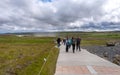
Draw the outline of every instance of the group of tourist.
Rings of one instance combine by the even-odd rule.
[[[73,53],[75,53],[75,48],[77,52],[77,50],[81,51],[80,46],[81,42],[81,38],[80,37],[76,38],[72,37],[73,38],[67,38],[69,37],[65,38],[61,40],[61,38],[59,38],[58,37],[57,42],[59,48],[61,41],[65,46],[66,44],[66,49],[65,49],[67,53],[71,47],[72,46]]]

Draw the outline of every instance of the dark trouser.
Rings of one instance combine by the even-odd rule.
[[[69,46],[70,45],[66,45],[66,52],[68,52]]]
[[[72,48],[74,54],[75,51],[75,44],[72,44]]]
[[[81,51],[80,46],[80,44],[77,44],[76,47],[77,47],[76,50],[80,49],[78,50]]]
[[[58,46],[59,48],[60,46],[60,42],[57,42]]]

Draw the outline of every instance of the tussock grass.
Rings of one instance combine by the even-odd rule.
[[[28,37],[24,37],[8,36],[0,36],[0,75],[37,75],[39,72],[44,62],[44,60],[42,60],[48,56],[49,53],[50,55],[50,56],[46,63],[44,68],[42,72],[42,75],[53,75],[55,71],[55,67],[58,54],[59,50],[56,48],[54,48],[55,45],[53,41],[55,39],[51,37],[31,37],[33,36]],[[51,68],[49,71],[48,68]]]

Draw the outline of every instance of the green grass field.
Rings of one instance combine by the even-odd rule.
[[[54,75],[56,64],[57,59],[59,51],[58,49],[53,46],[57,45],[54,43],[54,40],[58,37],[59,37],[63,38],[68,36],[69,37],[81,37],[82,39],[81,45],[83,46],[98,45],[106,45],[106,42],[112,41],[116,42],[120,42],[120,34],[118,31],[117,33],[113,32],[98,32],[100,33],[94,32],[81,32],[83,33],[75,32],[62,32],[60,33],[56,33],[58,34],[57,37],[37,37],[30,36],[22,37],[18,37],[14,35],[0,35],[0,75]],[[41,72],[40,71],[42,66],[44,63],[44,58],[48,58],[47,61],[44,66]],[[40,72],[41,74],[39,74]]]
[[[120,42],[120,32],[61,32],[61,34],[60,32],[58,36],[63,38],[68,36],[69,38],[73,37],[77,38],[75,37],[81,37],[82,41],[81,44],[82,46],[95,45],[106,45],[107,42]]]
[[[50,37],[31,37],[33,36],[25,37],[19,37],[12,35],[0,35],[0,75],[38,75],[44,62],[44,58],[47,58],[48,57],[47,61],[40,75],[54,75],[55,70],[55,66],[59,51],[58,49],[54,47],[55,45],[54,40],[53,42],[54,38]],[[49,54],[49,58],[48,56]]]

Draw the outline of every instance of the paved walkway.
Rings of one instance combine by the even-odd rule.
[[[65,51],[65,46],[62,45],[60,48],[60,52],[57,62],[56,71],[55,75],[120,75],[120,66],[118,66],[108,61],[101,58],[96,55],[90,53],[84,49],[83,48],[80,52],[78,51],[77,51],[74,53],[73,54],[71,48],[67,54]]]

